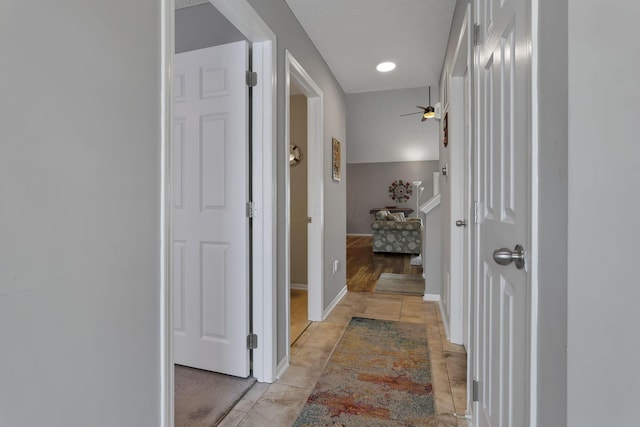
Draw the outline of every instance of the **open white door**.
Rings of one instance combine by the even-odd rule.
[[[178,54],[175,59],[174,112],[172,159],[173,234],[172,267],[174,350],[174,361],[178,364],[244,377],[250,373],[247,337],[249,330],[249,221],[246,214],[249,181],[248,158],[248,88],[245,81],[245,74],[248,68],[248,43],[240,42]]]
[[[529,42],[531,33],[527,0],[477,0],[478,21],[482,32],[476,54],[476,70],[478,74],[477,105],[479,205],[477,286],[475,290],[476,312],[475,379],[479,382],[477,402],[474,412],[477,426],[504,427],[521,427],[527,425],[529,379],[527,358],[529,338],[528,316],[530,273],[516,267],[514,247],[519,244],[526,250],[530,247],[530,128],[529,124],[531,52]],[[502,253],[504,265],[497,263],[494,250],[505,247]]]

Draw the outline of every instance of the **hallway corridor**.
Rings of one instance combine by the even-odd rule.
[[[466,354],[461,346],[449,344],[445,336],[438,308],[435,303],[422,301],[420,297],[362,292],[349,292],[342,300],[325,321],[312,323],[291,348],[291,364],[282,377],[272,384],[256,384],[219,425],[226,427],[261,427],[265,426],[284,427],[291,426],[297,417],[320,375],[333,349],[352,316],[425,324],[432,368],[433,385],[436,403],[436,416],[426,420],[424,426],[443,427],[457,427],[466,426],[466,420],[453,414],[463,414],[466,407]]]

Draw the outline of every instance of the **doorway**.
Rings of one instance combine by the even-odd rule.
[[[307,98],[293,81],[290,87],[290,136],[289,159],[290,177],[289,181],[290,193],[290,276],[291,280],[290,289],[290,338],[289,345],[292,345],[310,324],[308,312],[308,181],[308,167],[309,161],[307,137],[308,132],[307,121]]]
[[[291,101],[292,92],[306,99],[306,151],[307,183],[306,188],[307,200],[306,204],[307,254],[307,321],[323,321],[323,276],[322,267],[324,263],[323,248],[323,171],[322,164],[323,154],[322,150],[323,132],[323,92],[288,50],[285,55],[285,143],[284,152],[286,156],[283,160],[285,165],[290,165],[290,147],[295,143],[291,133],[292,119],[295,115]],[[285,167],[286,196],[286,237],[285,241],[286,265],[285,269],[287,289],[286,294],[286,306],[287,324],[286,342],[292,343],[291,323],[292,257],[291,239],[293,231],[292,224],[292,201],[291,170],[296,168]],[[287,361],[290,353],[287,345]],[[299,208],[304,212],[305,206]]]
[[[273,262],[273,248],[275,244],[275,226],[271,220],[275,215],[275,171],[274,158],[276,119],[274,111],[275,89],[275,36],[246,0],[209,0],[212,5],[239,31],[251,47],[250,57],[253,70],[257,73],[256,84],[253,88],[251,114],[252,149],[249,158],[253,175],[248,185],[253,189],[252,205],[252,246],[246,257],[251,263],[252,269],[246,269],[246,273],[253,285],[251,294],[246,296],[244,303],[252,305],[247,314],[252,320],[251,332],[259,337],[261,345],[252,350],[250,365],[253,375],[259,382],[273,382],[275,378],[275,289],[275,268]],[[180,303],[173,291],[176,274],[180,271],[175,263],[176,250],[173,233],[172,196],[172,168],[177,156],[172,139],[175,134],[173,101],[176,78],[174,71],[175,9],[165,9],[162,47],[164,68],[162,97],[164,101],[163,137],[164,141],[162,179],[163,183],[164,231],[161,236],[164,259],[162,272],[164,285],[161,297],[163,349],[162,361],[164,368],[162,377],[163,425],[173,425],[174,411],[173,343],[175,306]],[[208,130],[215,130],[215,120],[206,122]],[[214,77],[219,71],[214,67],[206,71]],[[217,87],[213,85],[207,89],[215,93]],[[242,337],[245,342],[243,351],[247,352],[246,337]]]

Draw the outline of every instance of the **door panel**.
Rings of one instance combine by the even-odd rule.
[[[249,223],[245,213],[248,196],[248,93],[244,78],[248,63],[248,47],[245,41],[175,55],[174,124],[172,157],[173,183],[173,255],[172,261],[174,341],[174,360],[178,364],[244,377],[249,376],[249,353],[246,347],[246,338],[249,332]]]
[[[526,358],[529,328],[527,322],[528,286],[530,282],[526,269],[518,270],[513,263],[507,266],[499,265],[493,260],[493,250],[500,248],[514,249],[517,243],[529,248],[530,209],[529,204],[529,155],[530,52],[528,45],[530,34],[527,9],[528,3],[524,0],[479,0],[477,4],[481,27],[486,31],[476,52],[477,87],[478,183],[480,210],[478,230],[478,274],[475,294],[477,315],[475,379],[479,381],[479,401],[475,409],[477,426],[498,427],[525,427],[527,418],[528,367]]]

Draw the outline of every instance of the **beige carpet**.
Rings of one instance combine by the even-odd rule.
[[[209,427],[216,426],[252,386],[257,381],[251,377],[245,379],[187,367],[175,365],[175,427]]]
[[[393,293],[408,295],[424,295],[425,287],[425,282],[423,277],[419,276],[404,274],[382,273],[374,289],[374,292]]]

